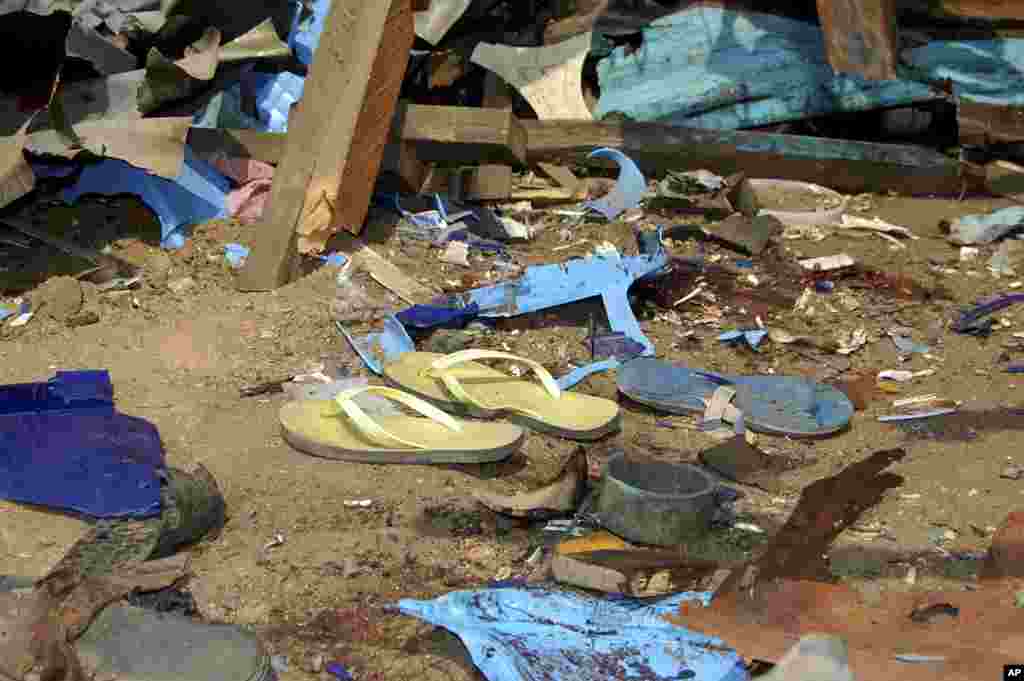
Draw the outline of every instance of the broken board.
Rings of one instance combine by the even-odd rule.
[[[276,173],[265,216],[260,225],[252,251],[236,281],[238,288],[247,291],[270,290],[290,281],[296,275],[296,252],[318,252],[338,226],[358,231],[364,222],[414,38],[411,0],[393,0],[389,3],[366,3],[355,0],[333,0],[301,100],[295,107],[285,150]]]
[[[655,175],[671,170],[709,170],[725,177],[741,170],[749,176],[820,183],[824,180],[831,188],[853,194],[868,192],[930,195],[934,194],[957,195],[963,191],[985,191],[985,174],[927,148],[746,131],[696,129],[657,123],[522,120],[529,141],[527,155],[529,163],[548,161],[595,165],[588,157],[595,147],[617,148],[637,162],[645,173]]]

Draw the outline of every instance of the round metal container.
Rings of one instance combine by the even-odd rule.
[[[699,538],[708,532],[718,501],[717,482],[700,467],[689,464],[672,464],[649,460],[628,459],[620,452],[614,455],[607,463],[597,507],[597,516],[608,530],[632,542],[663,546],[674,546]]]

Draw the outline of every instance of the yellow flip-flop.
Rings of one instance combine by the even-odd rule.
[[[408,352],[383,365],[383,374],[387,381],[449,412],[481,418],[502,418],[537,431],[575,440],[590,441],[621,429],[621,416],[618,404],[612,400],[561,390],[553,377],[537,362],[507,353],[487,350],[469,349],[447,355],[422,352]],[[523,364],[531,369],[540,382],[535,382],[508,375],[475,361],[481,359],[501,359]]]
[[[501,422],[475,422],[458,420],[423,400],[396,389],[382,386],[364,386],[341,392],[334,400],[305,400],[286,403],[280,410],[279,418],[286,441],[296,449],[316,456],[353,462],[399,464],[479,463],[501,461],[522,447],[526,434],[520,426]],[[426,417],[395,415],[370,417],[353,399],[362,392],[380,395],[400,403]]]

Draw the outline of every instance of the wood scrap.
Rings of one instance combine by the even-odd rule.
[[[582,198],[586,193],[586,188],[570,169],[561,165],[541,162],[537,164],[538,169],[562,188],[568,192],[575,198]]]
[[[35,176],[24,155],[24,149],[27,138],[25,132],[30,120],[16,134],[5,137],[0,137],[0,208],[4,207],[32,191],[35,185]]]
[[[861,75],[870,80],[893,80],[897,78],[898,50],[899,45],[896,21],[896,0],[817,0],[818,12],[823,31],[829,61],[836,73],[852,73]]]
[[[184,147],[192,121],[192,117],[166,117],[134,120],[108,120],[86,121],[72,125],[80,144],[73,148],[68,144],[62,134],[55,130],[42,130],[29,134],[27,144],[28,150],[34,154],[59,156],[70,159],[87,150],[97,156],[118,159],[162,177],[173,179],[180,175],[184,166]]]
[[[308,253],[322,249],[329,236],[341,225],[358,233],[365,219],[414,38],[410,0],[394,0],[388,3],[365,3],[354,0],[336,0],[331,5],[300,104],[295,107],[285,151],[277,171],[262,226],[256,230],[256,242],[235,283],[242,291],[270,290],[291,280],[296,274],[296,251]]]
[[[339,251],[350,257],[354,265],[359,269],[368,273],[373,280],[399,297],[409,304],[425,304],[433,298],[434,294],[431,290],[403,273],[400,269],[374,251],[363,240],[356,238],[347,238],[339,247]]]
[[[505,163],[525,163],[527,138],[520,121],[508,110],[461,107],[418,105],[408,107],[404,113],[400,133],[401,141],[415,145],[421,158],[438,161],[463,162],[498,161]]]
[[[540,120],[592,120],[593,116],[583,96],[582,81],[582,67],[592,43],[593,34],[588,32],[555,45],[536,48],[516,47],[481,42],[472,53],[471,61],[498,74],[527,100]]]
[[[1024,107],[979,103],[961,98],[957,107],[959,130],[959,141],[962,145],[985,146],[993,144],[1016,143],[1024,141]]]
[[[595,147],[610,147],[618,149],[636,161],[647,174],[653,175],[670,170],[704,169],[726,176],[743,170],[748,176],[817,182],[826,177],[831,188],[853,194],[869,192],[932,195],[936,194],[957,195],[964,191],[985,191],[984,170],[948,158],[932,150],[919,147],[835,140],[760,132],[686,128],[656,123],[521,120],[529,141],[527,157],[531,164],[543,161],[594,164],[588,157]]]
[[[473,170],[462,186],[466,198],[472,200],[505,200],[510,196],[513,185],[513,175],[512,168],[506,164],[483,164]],[[485,77],[482,105],[489,108],[511,111],[513,103],[511,87],[494,72],[488,72]]]

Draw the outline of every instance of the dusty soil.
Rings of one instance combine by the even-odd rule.
[[[119,408],[159,426],[171,465],[205,464],[222,484],[231,517],[220,536],[195,546],[191,588],[205,617],[258,627],[275,654],[287,656],[290,670],[283,678],[306,678],[311,659],[341,660],[361,679],[479,679],[454,637],[384,609],[401,597],[426,598],[522,573],[533,547],[556,540],[536,526],[509,523],[473,505],[472,489],[524,490],[550,479],[573,450],[573,443],[531,434],[521,454],[500,465],[455,468],[358,465],[317,459],[290,449],[280,436],[276,415],[284,397],[239,398],[239,387],[302,372],[326,360],[338,360],[359,376],[367,373],[329,319],[335,275],[328,266],[279,291],[257,295],[236,293],[222,250],[226,242],[249,243],[252,227],[220,222],[203,226],[182,252],[164,254],[137,234],[113,234],[113,252],[145,268],[145,283],[132,293],[103,293],[85,284],[85,309],[97,312],[99,323],[73,328],[42,313],[22,328],[0,327],[0,378],[4,383],[46,380],[57,369],[107,368],[112,373]],[[985,269],[992,247],[964,264],[938,231],[939,220],[1005,206],[997,200],[908,199],[872,196],[861,213],[909,227],[920,237],[897,251],[876,235],[835,234],[821,241],[783,240],[778,257],[766,254],[735,274],[712,277],[713,300],[699,296],[670,313],[642,300],[636,305],[645,331],[666,360],[723,372],[803,374],[836,381],[887,369],[936,370],[901,387],[902,397],[930,393],[964,402],[959,413],[900,427],[876,421],[899,395],[876,392],[846,433],[816,442],[761,436],[757,443],[768,453],[801,461],[770,493],[743,487],[737,513],[770,532],[782,522],[804,485],[880,448],[906,446],[910,455],[895,469],[907,482],[841,538],[834,569],[851,580],[876,580],[876,588],[923,588],[938,580],[971,579],[975,559],[1007,512],[1019,508],[1024,482],[1000,478],[1000,472],[1019,455],[1012,443],[1024,420],[1017,411],[1020,378],[1002,371],[1013,332],[1024,329],[1024,308],[998,314],[1007,320],[989,340],[957,335],[943,327],[958,307],[1007,289],[1013,279],[996,279]],[[41,575],[83,531],[80,521],[0,502],[0,573]],[[874,280],[867,289],[840,281],[832,294],[815,295],[813,315],[791,309],[802,288],[780,262],[841,252],[888,273],[911,277],[927,289],[945,289],[949,299],[909,299]],[[558,324],[569,314],[551,313],[506,324],[473,342],[536,358],[557,374],[587,361],[586,326]],[[593,458],[618,446],[670,460],[691,460],[714,441],[686,417],[663,415],[624,401],[624,432],[588,449]],[[524,265],[584,255],[603,240],[635,253],[632,228],[670,221],[650,215],[635,224],[548,226],[533,243],[512,247]],[[717,342],[720,331],[748,325],[759,316],[765,324],[826,340],[863,326],[868,345],[848,356],[767,343],[758,352]],[[442,288],[469,271],[440,263],[425,245],[391,239],[374,247],[410,275]],[[896,323],[910,328],[931,351],[902,363],[885,331]],[[718,265],[733,266],[747,259],[717,245],[671,240],[673,254],[691,257],[701,251]],[[614,374],[594,376],[575,389],[616,399]],[[920,566],[916,586],[903,580],[911,565]],[[369,508],[349,508],[345,500],[372,499]],[[473,261],[477,274],[490,270],[488,257]],[[265,550],[277,535],[284,543]]]

